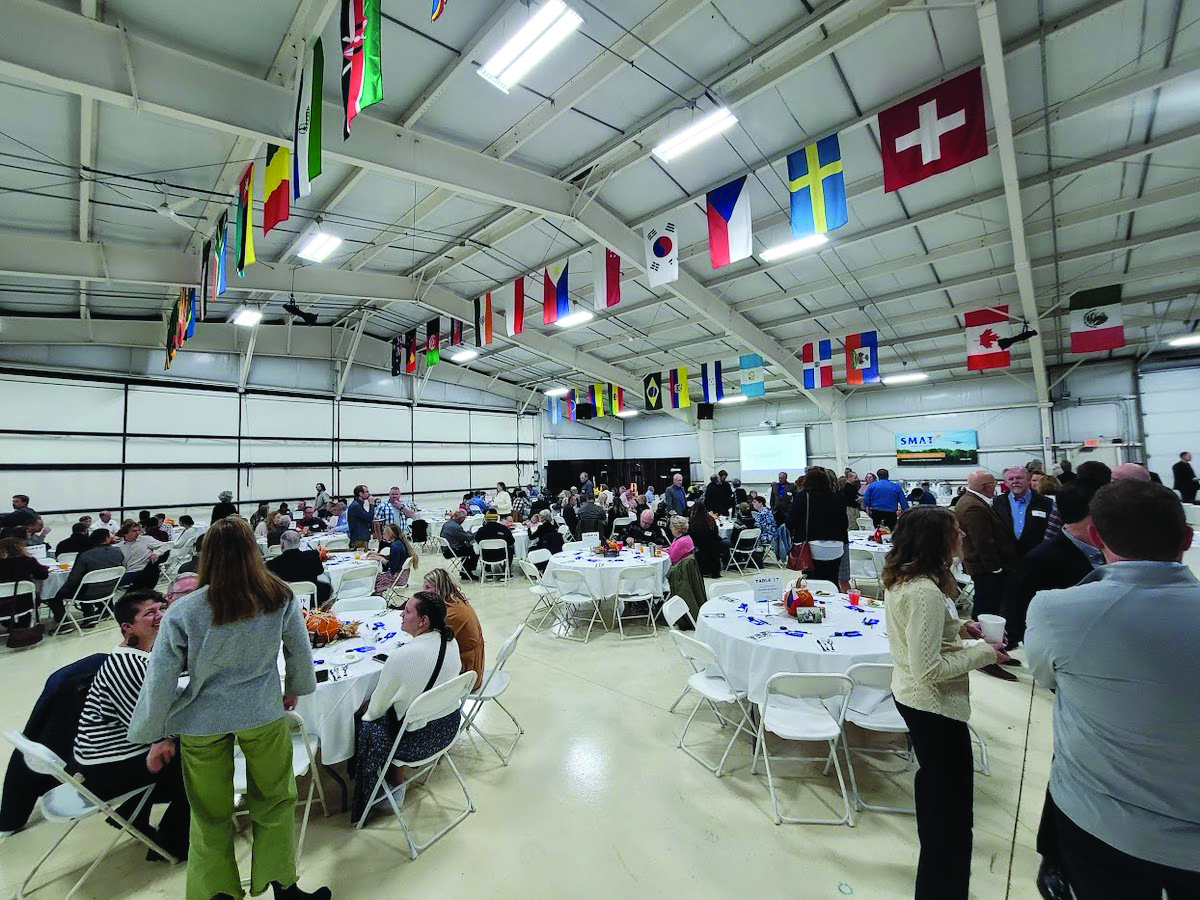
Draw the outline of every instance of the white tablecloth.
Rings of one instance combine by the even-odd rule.
[[[318,684],[315,694],[300,697],[296,711],[304,718],[308,731],[320,737],[320,758],[324,764],[331,765],[350,758],[354,751],[354,713],[370,695],[378,682],[382,664],[372,658],[377,652],[389,653],[410,638],[401,630],[401,614],[396,611],[388,611],[379,615],[355,614],[343,616],[343,621],[361,621],[359,638],[344,640],[313,650],[315,671],[331,671],[330,680]],[[354,652],[359,648],[370,648],[369,652]]]
[[[850,666],[860,663],[887,663],[891,661],[883,606],[851,610],[844,595],[817,602],[824,606],[826,618],[822,624],[799,624],[778,605],[753,601],[753,592],[742,591],[715,597],[702,606],[695,637],[713,647],[732,685],[738,690],[747,691],[751,702],[763,702],[767,678],[779,672],[816,673],[844,673]],[[835,636],[836,632],[860,631],[860,637]],[[834,650],[823,650],[818,641],[831,642]],[[788,635],[788,631],[805,632],[803,636]],[[876,625],[865,624],[871,620],[879,620]],[[760,640],[750,637],[765,634]]]
[[[631,550],[624,550],[619,557],[598,557],[590,553],[569,554],[561,553],[552,557],[543,576],[544,583],[550,586],[557,586],[553,576],[555,572],[564,569],[581,571],[593,595],[599,597],[616,596],[619,572],[636,565],[657,565],[662,586],[666,589],[666,574],[670,564],[668,556],[664,553],[660,556],[643,555]]]
[[[892,545],[889,543],[878,544],[871,541],[861,540],[852,540],[848,546],[853,549],[864,550],[884,556],[891,550]]]
[[[364,559],[355,561],[353,552],[344,554],[332,554],[324,564],[325,574],[329,576],[330,582],[335,594],[347,572],[359,568],[369,568],[378,574],[382,569],[378,562]]]
[[[69,576],[70,566],[64,570],[60,565],[51,560],[46,560],[42,562],[49,568],[49,576],[42,585],[40,591],[40,597],[49,598],[55,596],[60,589],[65,585]]]

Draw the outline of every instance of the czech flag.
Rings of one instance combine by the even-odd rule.
[[[671,403],[672,407],[677,409],[690,407],[690,400],[688,386],[688,371],[686,366],[670,370],[669,377]]]
[[[543,312],[543,324],[552,324],[569,314],[568,273],[568,263],[563,263],[547,267],[544,271]]]
[[[701,364],[704,401],[708,404],[712,404],[722,400],[724,396],[721,364],[718,360],[712,363],[705,363]]]
[[[880,381],[877,341],[877,334],[874,330],[850,335],[845,338],[846,384],[859,385],[869,383],[876,383]]]
[[[752,229],[750,199],[746,185],[747,177],[743,176],[707,193],[707,217],[709,234],[711,263],[715,269],[752,256]]]

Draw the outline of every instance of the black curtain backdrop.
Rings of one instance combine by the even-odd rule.
[[[579,473],[588,472],[595,486],[604,483],[615,490],[617,485],[637,484],[639,492],[643,492],[648,484],[652,484],[657,494],[661,495],[672,482],[673,476],[677,471],[683,475],[686,485],[690,479],[690,457],[649,458],[614,460],[609,459],[555,460],[548,461],[546,468],[546,487],[551,494],[580,485]]]

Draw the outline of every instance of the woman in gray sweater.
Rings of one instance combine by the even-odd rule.
[[[289,587],[267,571],[248,523],[236,517],[216,521],[206,532],[199,573],[199,589],[176,600],[163,618],[142,690],[129,727],[130,740],[153,745],[147,759],[147,768],[156,773],[175,753],[173,744],[159,742],[168,735],[179,735],[185,787],[192,813],[186,900],[230,900],[244,896],[234,852],[233,749],[236,741],[246,759],[249,786],[247,800],[255,827],[250,891],[256,896],[272,886],[276,900],[330,900],[328,887],[309,894],[299,888],[293,848],[293,825],[297,793],[292,768],[292,744],[284,712],[295,707],[297,696],[316,691],[309,641],[297,602]],[[282,689],[276,663],[282,642],[286,676]],[[177,682],[186,670],[189,683],[180,693]]]

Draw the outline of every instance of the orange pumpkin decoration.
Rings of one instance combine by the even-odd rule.
[[[307,630],[315,635],[326,644],[338,638],[340,623],[335,614],[326,612],[318,612],[309,615],[306,622]]]

